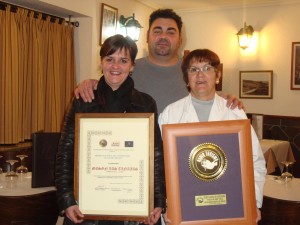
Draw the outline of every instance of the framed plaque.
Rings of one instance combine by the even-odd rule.
[[[249,120],[231,120],[229,121],[223,121],[179,124],[168,124],[162,125],[167,195],[168,206],[167,215],[173,225],[252,225],[256,224],[256,204],[255,195],[250,122]]]
[[[74,185],[75,197],[81,211],[84,215],[85,219],[106,220],[116,220],[139,221],[146,219],[149,215],[154,206],[154,122],[154,113],[80,113],[76,114],[75,139],[74,176],[75,180]]]

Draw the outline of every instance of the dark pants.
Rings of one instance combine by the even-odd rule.
[[[85,220],[85,221],[79,224],[80,225],[124,225],[124,221],[99,221],[89,220]],[[74,223],[66,217],[65,216],[63,225],[75,225],[75,223]]]
[[[106,221],[102,220],[102,221],[87,220],[83,222],[78,225],[124,225],[124,221]],[[76,225],[73,222],[66,217],[65,216],[63,225]],[[161,218],[159,218],[159,219],[155,225],[161,225]],[[143,225],[142,222],[141,225]]]

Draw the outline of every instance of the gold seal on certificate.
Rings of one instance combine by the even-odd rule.
[[[203,143],[193,148],[189,156],[189,166],[190,170],[194,176],[201,180],[209,182],[216,180],[222,176],[225,172],[227,167],[227,158],[224,152],[218,145],[211,143]]]
[[[102,139],[99,141],[99,145],[102,147],[106,147],[107,145],[107,140],[103,139]]]

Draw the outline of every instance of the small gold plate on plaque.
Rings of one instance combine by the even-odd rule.
[[[189,166],[190,170],[194,176],[201,180],[209,182],[219,179],[225,172],[227,167],[227,158],[224,152],[218,145],[211,143],[204,143],[195,147],[191,152],[189,156]]]
[[[205,195],[195,196],[195,206],[203,206],[220,205],[226,205],[227,203],[226,194],[217,194],[215,195]]]

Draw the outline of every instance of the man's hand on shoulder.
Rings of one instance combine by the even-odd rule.
[[[76,88],[74,91],[74,94],[77,99],[79,99],[80,96],[84,101],[85,102],[92,102],[93,98],[94,100],[94,95],[93,91],[97,89],[97,86],[99,81],[94,79],[89,79],[82,81]]]
[[[245,112],[245,108],[243,102],[237,98],[233,95],[229,94],[219,93],[220,96],[227,100],[227,102],[226,106],[231,108],[232,109],[236,109],[234,108],[238,107],[238,109],[243,109]]]

